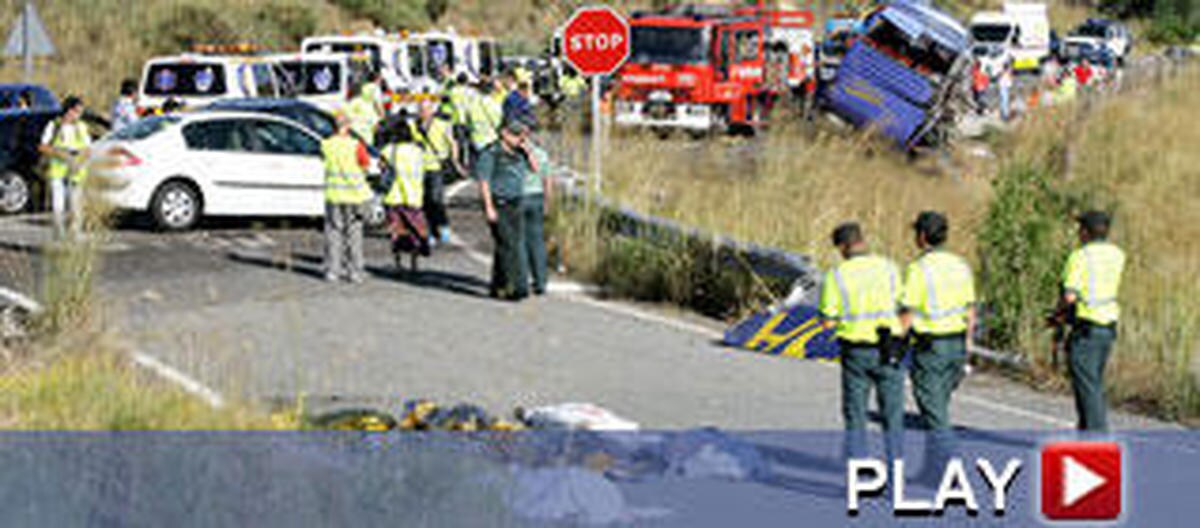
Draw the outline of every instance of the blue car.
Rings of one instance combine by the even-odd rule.
[[[949,103],[957,94],[969,63],[969,34],[957,21],[927,3],[895,2],[878,8],[865,19],[861,36],[855,40],[842,60],[832,85],[822,93],[824,107],[858,127],[875,130],[908,150],[939,143],[947,125],[953,117]]]
[[[38,151],[43,131],[48,123],[57,118],[61,112],[60,103],[54,94],[42,86],[27,84],[0,84],[0,213],[6,214],[21,213],[40,201],[36,198],[41,194],[41,182],[37,170],[41,157]]]

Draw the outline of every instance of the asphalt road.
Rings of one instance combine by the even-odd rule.
[[[367,248],[370,279],[363,285],[332,285],[320,280],[321,238],[316,222],[220,222],[186,234],[159,234],[129,223],[118,228],[103,246],[99,280],[103,312],[134,348],[228,398],[277,403],[304,396],[315,406],[367,403],[389,406],[417,396],[444,402],[475,402],[496,413],[506,413],[515,407],[578,401],[594,402],[650,428],[678,428],[708,425],[739,429],[840,428],[839,370],[835,365],[770,357],[723,348],[714,343],[722,328],[718,323],[664,309],[595,299],[565,280],[555,282],[550,295],[514,305],[486,298],[488,265],[486,231],[467,187],[451,208],[458,241],[437,251],[416,277],[395,274],[385,239],[371,238]],[[964,427],[1039,429],[1071,427],[1073,408],[1067,397],[1038,393],[996,376],[970,375],[957,396],[953,413]],[[36,217],[0,218],[0,285],[30,294],[36,294],[42,247],[49,237],[44,220]],[[1112,421],[1120,428],[1158,427],[1164,424],[1119,413]]]

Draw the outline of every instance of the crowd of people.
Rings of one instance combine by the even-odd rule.
[[[406,254],[414,271],[420,256],[429,256],[438,245],[450,242],[453,236],[446,204],[446,183],[462,176],[475,179],[495,250],[489,295],[498,299],[517,300],[547,292],[547,262],[544,225],[553,197],[549,154],[534,139],[539,123],[534,109],[533,78],[527,71],[517,68],[472,84],[465,73],[453,77],[448,69],[441,72],[448,85],[440,95],[421,101],[415,115],[404,110],[388,115],[382,97],[381,80],[377,75],[353,87],[343,111],[337,114],[338,132],[322,144],[327,173],[326,278],[331,281],[347,280],[353,282],[363,281],[362,238],[365,206],[372,196],[366,177],[372,156],[378,155],[384,165],[383,200],[398,268]]]
[[[1080,94],[1113,89],[1119,86],[1123,71],[1116,65],[1095,64],[1085,58],[1075,62],[1062,62],[1052,56],[1042,64],[1040,76],[1028,89],[1019,90],[1016,82],[1016,72],[1011,64],[1004,65],[996,75],[990,75],[979,60],[973,63],[970,76],[970,86],[976,113],[981,115],[996,111],[1003,121],[1009,121],[1013,116],[1039,107],[1070,103],[1075,100]]]

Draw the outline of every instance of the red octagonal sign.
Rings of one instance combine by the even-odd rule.
[[[609,7],[590,7],[578,10],[565,25],[563,35],[564,58],[582,74],[586,76],[611,74],[616,71],[630,54],[630,27],[622,16]]]

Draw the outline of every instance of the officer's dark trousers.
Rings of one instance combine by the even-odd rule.
[[[939,337],[919,336],[913,351],[911,371],[914,397],[921,414],[925,449],[920,472],[917,480],[934,487],[939,486],[947,461],[953,456],[956,449],[954,434],[949,414],[949,405],[952,393],[961,382],[966,355],[966,344],[965,335]]]
[[[438,236],[449,223],[445,200],[445,182],[448,175],[448,170],[444,168],[434,171],[429,171],[424,174],[423,183],[423,211],[432,236]]]
[[[523,256],[524,248],[524,219],[521,199],[494,198],[494,203],[497,214],[497,222],[491,226],[494,244],[491,290],[492,295],[499,298],[517,300],[528,296],[528,280]]]
[[[534,293],[540,295],[546,292],[547,276],[547,256],[544,231],[545,215],[544,198],[542,194],[524,196],[522,205],[524,228],[524,254],[529,274],[532,280]]]
[[[901,456],[900,442],[903,434],[904,410],[904,368],[899,364],[885,364],[881,361],[878,347],[844,342],[840,342],[842,370],[842,407],[844,423],[847,433],[847,455],[852,456],[866,456],[866,433],[868,417],[867,412],[869,397],[872,387],[876,390],[876,397],[881,416],[889,458]]]
[[[928,430],[946,430],[952,427],[949,415],[949,404],[951,395],[961,380],[966,355],[964,335],[946,337],[936,337],[926,336],[918,339],[917,345],[914,350],[911,374],[914,398],[920,411],[924,428]]]
[[[1068,339],[1067,347],[1069,368],[1078,417],[1078,429],[1086,431],[1107,431],[1106,404],[1104,389],[1104,373],[1116,333],[1115,328],[1099,326],[1084,323],[1074,327]]]

